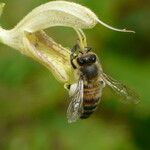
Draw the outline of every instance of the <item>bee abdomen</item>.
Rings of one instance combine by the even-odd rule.
[[[99,98],[95,98],[97,99],[84,99],[83,102],[83,112],[80,118],[83,119],[85,119],[89,117],[95,110],[96,109],[99,102]]]

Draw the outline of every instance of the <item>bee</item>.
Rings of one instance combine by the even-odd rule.
[[[110,86],[113,90],[121,96],[122,96],[124,100],[128,102],[129,101],[138,102],[139,100],[138,96],[130,89],[128,87],[114,79],[104,73],[102,67],[98,58],[96,54],[92,52],[92,48],[85,47],[83,51],[80,52],[76,55],[75,53],[80,45],[76,44],[71,51],[70,59],[71,65],[74,70],[77,82],[69,86],[69,93],[71,101],[68,108],[67,113],[68,122],[71,123],[76,121],[79,119],[85,119],[89,117],[96,109],[100,101],[102,95],[102,91],[103,89],[106,85]]]

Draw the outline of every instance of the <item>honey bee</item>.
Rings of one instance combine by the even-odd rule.
[[[96,109],[98,105],[100,102],[100,100],[102,93],[103,88],[107,85],[111,87],[114,91],[120,95],[126,102],[130,101],[135,103],[139,101],[138,97],[133,91],[123,84],[115,80],[104,73],[99,60],[96,54],[92,52],[91,48],[84,47],[84,51],[79,52],[78,55],[75,55],[75,51],[76,52],[79,45],[75,45],[71,51],[70,59],[72,67],[73,68],[78,82],[68,86],[69,90],[69,93],[71,101],[68,108],[67,113],[68,122],[71,123],[76,121],[80,118],[81,119],[85,119],[89,117]]]

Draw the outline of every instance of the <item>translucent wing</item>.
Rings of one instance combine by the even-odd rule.
[[[74,122],[79,119],[79,116],[80,118],[82,112],[83,96],[83,80],[79,80],[78,84],[71,85],[73,86],[69,89],[71,90],[70,93],[70,97],[71,101],[68,108],[67,113],[68,122],[70,123]]]
[[[103,73],[103,76],[102,76],[106,84],[110,86],[115,92],[121,96],[123,101],[126,103],[135,103],[135,104],[139,102],[140,100],[138,95],[132,90],[125,85],[114,79],[107,75]]]

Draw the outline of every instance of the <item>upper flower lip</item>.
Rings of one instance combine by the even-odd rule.
[[[41,30],[54,26],[65,26],[70,27],[83,29],[87,28],[91,28],[96,25],[97,22],[96,19],[97,18],[95,14],[89,9],[83,6],[72,2],[62,1],[51,1],[36,8],[32,11],[19,22],[15,28],[19,29],[23,29],[31,32],[35,32],[39,30]]]
[[[80,29],[85,29],[92,28],[98,23],[99,23],[108,28],[112,30],[113,30],[121,32],[135,32],[133,31],[132,31],[124,29],[118,29],[111,26],[105,23],[98,18],[94,12],[93,12],[88,8],[79,4],[73,3],[74,2],[60,1],[52,1],[47,3],[46,3],[39,6],[34,9],[19,22],[15,27],[15,29],[19,30],[23,30],[31,32],[35,32],[41,30],[54,26],[63,26],[75,28]],[[0,14],[2,13],[3,7],[6,5],[3,3],[1,3],[0,8]]]

